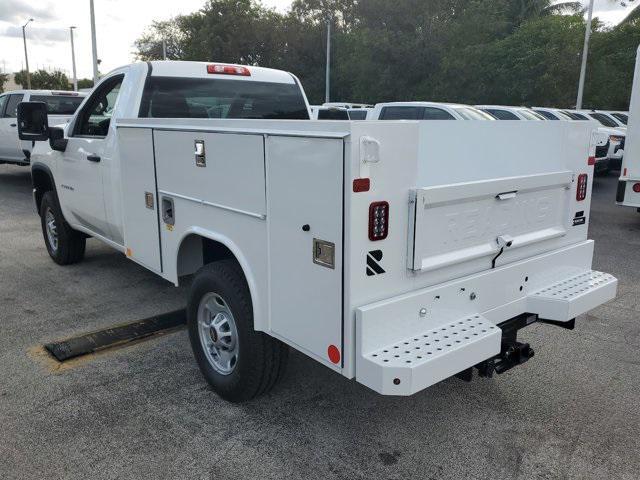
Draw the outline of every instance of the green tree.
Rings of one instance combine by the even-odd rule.
[[[31,73],[31,88],[34,89],[59,90],[70,90],[71,88],[68,78],[63,72],[56,70],[51,72],[41,69]],[[28,87],[26,71],[23,70],[15,74],[15,82],[24,88]]]
[[[78,89],[84,89],[93,88],[93,81],[94,80],[85,78],[86,79],[79,79],[78,82]]]
[[[581,15],[568,16],[550,15],[536,18],[523,24],[512,35],[486,44],[468,46],[447,55],[437,82],[436,97],[466,103],[498,103],[512,105],[530,105],[568,107],[575,103],[584,28],[584,21]],[[452,97],[451,91],[458,93]]]
[[[629,103],[636,57],[636,50],[640,42],[640,21],[622,23],[616,27],[607,30],[599,29],[594,32],[591,44],[585,89],[584,105],[588,107],[627,110]]]
[[[299,77],[311,102],[320,103],[324,100],[327,21],[332,26],[331,99],[372,103],[397,100],[433,100],[484,103],[532,104],[565,107],[572,106],[575,101],[585,27],[582,6],[577,2],[538,0],[295,0],[289,12],[282,14],[266,8],[254,0],[208,0],[199,11],[163,22],[155,22],[136,43],[139,58],[145,60],[162,58],[162,40],[166,40],[168,57],[176,59],[241,63],[289,70]],[[585,102],[593,107],[627,108],[636,45],[640,42],[640,21],[631,16],[620,27],[606,28],[595,19],[592,48],[589,58]]]
[[[165,21],[154,21],[147,31],[138,39],[133,43],[137,50],[137,58],[144,61],[157,60],[163,59],[163,41],[165,42],[166,54],[168,60],[176,60],[184,58],[183,46],[185,42],[185,38],[181,31],[180,18],[175,18]]]
[[[4,85],[7,81],[9,77],[8,76],[7,74],[1,73],[0,74],[0,93],[3,93],[4,91]]]

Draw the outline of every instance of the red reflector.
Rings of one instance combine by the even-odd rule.
[[[211,64],[207,66],[207,72],[210,74],[236,75],[239,76],[251,76],[249,69],[243,66],[224,65],[218,64]]]
[[[633,191],[637,193],[640,193],[640,183],[635,183],[632,188],[633,188]]]
[[[586,197],[587,193],[588,175],[586,174],[579,174],[577,183],[576,200],[579,201],[583,201]]]
[[[370,179],[368,178],[361,178],[357,179],[353,179],[353,192],[355,193],[362,192],[366,192],[370,190]]]
[[[594,156],[590,156],[588,159],[588,165],[591,166],[595,165],[596,161],[596,157]]]
[[[627,175],[627,168],[625,167],[623,171],[623,176],[626,177]]]
[[[337,364],[340,362],[340,352],[338,348],[334,345],[330,345],[327,352],[328,354],[329,359],[332,363]]]
[[[385,200],[380,202],[375,202],[370,204],[369,211],[369,240],[374,241],[382,240],[387,238],[389,221],[389,204]]]

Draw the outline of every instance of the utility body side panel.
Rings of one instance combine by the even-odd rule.
[[[174,130],[121,126],[123,161],[135,154],[137,146],[149,143],[152,131],[157,178],[157,206],[160,219],[159,240],[153,238],[155,229],[149,228],[138,240],[147,241],[149,249],[156,248],[162,259],[162,276],[176,284],[181,275],[193,273],[204,262],[202,237],[222,243],[234,254],[243,269],[252,295],[255,328],[280,339],[335,370],[341,370],[341,361],[329,358],[329,345],[342,352],[343,226],[343,195],[344,141],[341,135],[292,136],[194,130]],[[124,181],[125,197],[145,208],[145,193],[150,187],[139,179]],[[137,226],[125,219],[125,239],[133,241]],[[142,174],[133,172],[134,164],[123,168],[123,173]],[[144,263],[143,259],[137,258],[132,247],[134,260]],[[196,151],[197,141],[203,145]],[[146,167],[153,165],[145,159]]]
[[[269,309],[271,330],[280,337],[288,339],[300,349],[310,354],[318,360],[329,365],[342,363],[335,352],[342,352],[342,272],[343,240],[342,236],[343,148],[343,139],[305,138],[270,136],[266,140],[267,184],[268,211],[267,216],[268,234],[269,284]],[[330,345],[334,354],[332,363],[328,363]]]

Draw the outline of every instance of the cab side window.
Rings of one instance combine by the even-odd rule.
[[[9,98],[6,103],[6,108],[5,112],[4,117],[13,118],[17,118],[17,107],[19,103],[23,100],[23,94],[13,94],[8,96]]]
[[[101,137],[105,137],[108,133],[111,120],[122,83],[125,75],[118,75],[108,80],[99,87],[92,95],[83,108],[78,117],[77,123],[74,129],[74,135],[80,136]]]
[[[8,95],[2,95],[4,96],[0,96],[0,118],[3,117],[4,113],[5,106],[8,98]]]

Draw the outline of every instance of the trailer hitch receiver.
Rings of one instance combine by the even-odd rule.
[[[495,372],[499,374],[503,373],[510,369],[527,361],[534,356],[535,353],[528,343],[521,343],[516,341],[516,342],[507,344],[503,343],[500,355],[499,356],[495,363]]]

